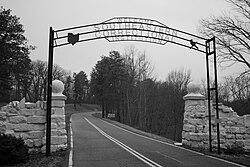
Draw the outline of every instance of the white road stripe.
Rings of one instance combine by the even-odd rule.
[[[152,138],[142,135],[139,134],[128,130],[115,125],[103,120],[100,121],[102,121],[117,128],[132,134],[148,139],[154,141],[164,144],[175,147],[181,149],[194,153],[199,155],[203,155],[205,154],[201,153],[191,150],[181,147],[175,145],[170,143],[165,142]]]
[[[165,157],[173,160],[181,164],[183,164],[183,162],[177,159],[162,153],[158,151],[155,152]]]
[[[146,157],[139,153],[123,143],[107,134],[91,122],[86,118],[83,118],[99,132],[104,136],[112,141],[130,153],[145,163],[152,167],[162,167],[162,166]]]
[[[184,150],[194,153],[199,155],[208,157],[212,159],[215,159],[220,161],[225,162],[229,164],[230,164],[240,167],[246,167],[246,166],[232,162],[222,159],[208,155],[191,150],[181,147],[177,146],[176,145],[165,142],[155,139],[145,136],[138,134],[134,132],[132,132],[128,130],[115,125],[108,122],[100,119],[102,121],[117,128],[132,134],[148,139],[154,141],[164,144],[174,147]]]
[[[73,167],[73,133],[71,125],[72,119],[71,117],[70,120],[70,125],[71,139],[71,149],[70,147],[71,151],[70,149],[69,159],[69,163],[68,167]]]

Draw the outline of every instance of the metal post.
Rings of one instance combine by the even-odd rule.
[[[217,74],[217,68],[216,53],[216,48],[215,37],[213,37],[213,43],[214,59],[214,67],[215,83],[215,90],[216,106],[216,111],[217,127],[217,139],[218,147],[217,145],[218,149],[218,154],[220,154],[220,137],[219,122],[219,117],[218,102],[218,89]]]
[[[211,107],[210,104],[211,106],[210,102],[211,104],[210,97],[210,80],[209,76],[210,78],[209,71],[209,60],[208,56],[209,58],[210,48],[210,44],[208,40],[206,42],[206,58],[207,74],[207,88],[208,102],[208,106],[209,122],[209,148],[211,153],[212,151],[212,143],[211,128]]]
[[[52,77],[53,59],[53,48],[54,32],[52,28],[53,27],[50,27],[49,36],[49,48],[48,65],[48,77],[47,94],[47,113],[46,117],[47,121],[46,136],[46,157],[50,156],[51,137],[51,108],[52,90]]]
[[[218,147],[217,145],[218,154],[220,154],[220,139],[219,122],[220,122],[219,117],[218,100],[218,88],[217,73],[217,69],[216,52],[216,48],[215,37],[212,38],[207,40],[206,43],[206,56],[207,74],[207,86],[208,100],[208,104],[209,122],[209,140],[210,152],[212,152],[212,147],[211,122],[211,107],[210,100],[211,96],[210,95],[210,91],[213,90],[215,91],[216,112],[216,119],[215,119],[217,127],[217,139]],[[212,54],[214,55],[213,60],[214,58],[214,84],[215,84],[213,88],[210,88],[209,67],[209,58],[208,60],[209,55],[213,55]],[[210,47],[210,45],[211,47],[210,43],[214,44],[213,45],[212,52]]]

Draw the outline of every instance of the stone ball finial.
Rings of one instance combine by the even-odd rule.
[[[52,93],[57,94],[62,94],[62,93],[64,90],[64,85],[62,81],[58,80],[54,80],[53,82],[52,80]]]

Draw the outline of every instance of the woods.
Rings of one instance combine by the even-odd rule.
[[[137,52],[135,48],[131,47],[130,50],[123,55],[116,51],[111,51],[108,56],[104,56],[97,63],[91,74],[90,89],[90,94],[96,98],[103,108],[103,116],[107,117],[109,113],[114,113],[117,121],[124,123],[142,130],[168,137],[176,141],[181,141],[182,122],[183,120],[184,104],[183,97],[187,92],[187,86],[191,79],[191,72],[183,69],[179,70],[174,70],[169,73],[165,82],[161,82],[157,81],[150,76],[153,68],[149,61],[148,62],[145,53]]]
[[[75,108],[83,103],[96,103],[102,106],[102,116],[107,118],[110,113],[114,114],[117,121],[124,123],[142,130],[164,136],[176,141],[181,141],[181,136],[184,107],[183,97],[187,92],[187,86],[192,80],[190,70],[182,69],[174,69],[168,73],[164,81],[159,81],[151,75],[154,69],[154,67],[148,59],[145,52],[138,51],[135,47],[131,46],[122,54],[118,51],[110,51],[107,56],[102,56],[93,69],[89,79],[86,73],[82,70],[73,74],[69,71],[55,64],[53,68],[52,78],[62,80],[65,85],[65,91],[63,92],[67,97],[67,103],[74,103]],[[205,37],[209,37],[216,36],[219,63],[226,63],[233,64],[238,63],[246,68],[239,76],[227,76],[219,81],[219,101],[226,105],[230,106],[240,115],[249,114],[250,105],[249,48],[249,2],[246,0],[227,0],[233,7],[237,14],[235,15],[226,15],[202,20],[200,26],[200,34]],[[0,102],[9,102],[15,100],[20,100],[24,97],[29,101],[46,100],[48,72],[47,62],[39,60],[31,60],[29,56],[30,52],[36,47],[28,44],[28,39],[23,35],[24,31],[23,26],[20,22],[18,17],[11,15],[11,10],[6,10],[1,6],[0,13],[0,97]],[[205,95],[206,93],[206,84],[202,85]]]

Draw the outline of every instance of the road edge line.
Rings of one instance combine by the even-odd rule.
[[[194,153],[199,155],[208,157],[214,159],[224,162],[234,165],[238,166],[239,167],[246,167],[246,166],[233,162],[220,158],[215,157],[210,155],[206,155],[206,154],[191,150],[187,149],[183,147],[177,146],[173,144],[158,140],[159,139],[156,139],[146,136],[136,133],[126,129],[113,124],[105,120],[101,119],[100,120],[104,122],[120,129],[128,132],[135,135],[151,140],[164,144],[178,148]]]
[[[106,133],[98,127],[85,117],[83,118],[100,133],[105,137],[107,138],[124,149],[131,154],[134,155],[134,156],[142,161],[152,167],[162,167],[162,166],[146,157],[138,152],[134,150],[128,146],[111,136]]]
[[[71,124],[72,120],[72,118],[70,118],[70,129],[71,137],[70,135],[71,138],[70,147],[71,145],[70,150],[69,159],[69,163],[68,167],[73,167],[73,133]]]
[[[135,135],[148,139],[154,141],[164,144],[178,148],[194,153],[198,154],[199,155],[203,155],[201,156],[205,155],[205,154],[191,150],[178,146],[177,146],[173,144],[169,143],[156,139],[146,136],[136,133],[126,129],[113,124],[107,121],[100,119],[104,122],[106,122],[106,123],[118,128],[128,132]]]

